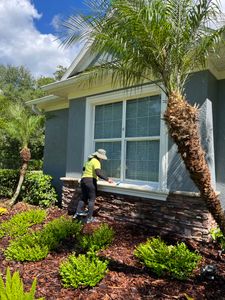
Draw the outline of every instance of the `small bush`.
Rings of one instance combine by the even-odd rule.
[[[170,276],[177,279],[184,280],[188,278],[196,267],[202,257],[196,253],[189,250],[184,243],[180,243],[175,246],[169,245],[171,246],[166,245],[160,238],[151,238],[153,239],[148,239],[146,243],[143,243],[137,246],[134,253],[140,260],[145,266],[151,269],[159,276],[169,275]]]
[[[46,212],[44,210],[38,209],[33,210],[33,209],[15,215],[9,220],[1,223],[0,226],[0,238],[1,238],[6,235],[7,235],[14,238],[18,236],[24,235],[27,232],[28,228],[35,224],[39,224],[40,223],[44,220],[46,216]]]
[[[108,226],[108,224],[103,224],[91,234],[86,234],[88,235],[81,236],[80,240],[80,244],[83,249],[89,251],[96,251],[101,250],[105,248],[112,243],[115,234],[113,229]]]
[[[221,229],[217,227],[217,228],[210,229],[212,230],[210,232],[213,240],[218,242],[220,245],[223,251],[224,249],[225,251],[225,238],[221,230],[219,230]]]
[[[39,205],[44,207],[48,207],[56,202],[57,196],[55,191],[51,184],[51,176],[43,174],[41,171],[28,171],[26,174],[19,198],[19,199],[31,204],[35,205]],[[11,198],[16,188],[18,182],[19,176],[19,171],[15,170],[0,170],[0,196]]]
[[[102,261],[95,255],[88,255],[81,254],[77,257],[74,255],[69,256],[67,260],[61,264],[60,269],[60,274],[62,278],[63,285],[66,287],[71,287],[75,288],[82,287],[92,287],[96,285],[105,275],[107,271],[107,267],[108,263],[107,261]]]
[[[35,300],[36,286],[36,278],[33,282],[31,288],[29,292],[25,292],[24,289],[22,280],[20,278],[19,272],[15,272],[11,277],[9,266],[6,272],[6,282],[5,284],[1,275],[0,276],[0,299],[3,300]],[[36,300],[44,300],[44,298],[39,298]]]
[[[42,259],[46,257],[50,251],[54,250],[64,239],[70,236],[76,236],[80,233],[81,229],[81,224],[73,221],[64,217],[61,217],[48,223],[42,230],[35,232],[27,234],[17,239],[10,242],[9,247],[5,251],[5,255],[7,259],[19,261],[37,261]]]

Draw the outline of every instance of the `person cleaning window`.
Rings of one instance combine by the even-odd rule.
[[[81,187],[82,195],[80,200],[79,200],[75,215],[73,217],[75,220],[79,216],[87,216],[87,220],[86,223],[90,223],[94,221],[93,215],[94,207],[97,191],[97,183],[98,177],[110,183],[114,181],[104,175],[101,169],[101,160],[107,160],[106,151],[103,149],[98,149],[97,151],[91,154],[88,158],[87,162],[84,164],[82,177],[81,180]],[[87,206],[89,210],[85,210],[85,206]]]

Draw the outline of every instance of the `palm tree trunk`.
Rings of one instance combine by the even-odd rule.
[[[169,95],[168,104],[164,116],[170,134],[176,144],[186,167],[190,174],[191,178],[199,189],[201,197],[206,203],[208,209],[214,218],[225,237],[225,215],[218,196],[215,191],[212,185],[210,171],[205,157],[205,153],[202,148],[199,128],[198,111],[196,107],[190,105],[183,96],[179,93],[174,92]]]
[[[11,199],[10,204],[11,206],[15,204],[20,193],[21,189],[25,176],[28,167],[28,163],[31,157],[30,150],[29,148],[25,147],[20,151],[20,155],[22,159],[22,162],[23,160],[22,166],[20,170],[20,175],[18,184],[15,192],[12,198]]]

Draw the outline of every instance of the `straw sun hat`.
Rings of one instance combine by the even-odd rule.
[[[95,156],[97,157],[104,160],[107,160],[106,151],[103,149],[98,149],[98,150],[90,155]]]

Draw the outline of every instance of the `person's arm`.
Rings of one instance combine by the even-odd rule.
[[[101,169],[95,169],[95,172],[98,177],[106,181],[108,181],[109,178],[106,176],[104,174]]]

